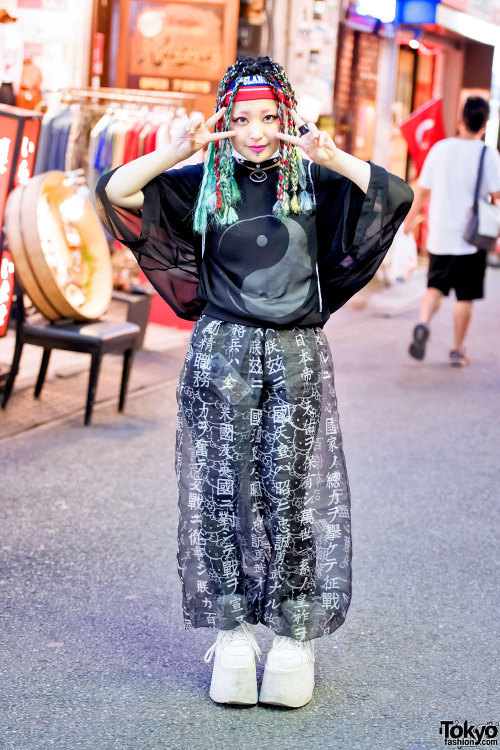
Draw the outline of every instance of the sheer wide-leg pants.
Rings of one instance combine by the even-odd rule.
[[[232,628],[240,621],[266,624],[276,633],[304,641],[331,633],[344,622],[351,596],[351,554],[349,489],[338,419],[330,350],[322,328],[297,328],[282,330],[244,326],[217,320],[202,315],[195,325],[177,389],[178,413],[176,448],[176,470],[179,492],[178,569],[182,584],[185,627]]]

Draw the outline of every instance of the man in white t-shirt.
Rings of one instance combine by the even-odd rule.
[[[404,232],[409,233],[416,218],[421,211],[424,202],[430,195],[427,248],[429,253],[428,287],[420,308],[420,319],[413,331],[413,338],[408,353],[417,360],[424,359],[426,343],[430,335],[429,324],[444,298],[453,287],[456,295],[454,314],[454,344],[449,356],[453,367],[470,363],[465,353],[464,342],[472,315],[473,300],[483,298],[487,249],[478,249],[464,240],[463,235],[473,200],[480,158],[484,144],[482,140],[489,114],[489,102],[479,97],[469,97],[465,104],[458,128],[459,136],[441,140],[432,147],[427,156],[416,188],[413,205],[403,225]],[[489,193],[494,201],[500,200],[500,156],[496,150],[488,147],[485,154],[480,195],[486,197]]]

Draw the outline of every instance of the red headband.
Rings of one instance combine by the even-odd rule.
[[[259,75],[252,76],[247,76],[237,80],[242,82],[241,83],[234,99],[235,102],[262,99],[276,100],[277,98],[264,77]],[[224,107],[228,104],[235,85],[237,81],[232,81],[224,99]]]

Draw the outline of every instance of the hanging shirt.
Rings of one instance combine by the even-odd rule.
[[[167,146],[171,141],[168,123],[163,122],[159,127],[156,134],[156,148],[159,149]]]
[[[33,172],[33,176],[36,176],[48,170],[48,164],[49,150],[52,134],[52,124],[56,119],[62,115],[62,111],[52,111],[45,114],[43,118],[40,133]]]
[[[80,107],[76,112],[70,128],[65,159],[65,171],[70,171],[81,168],[86,172],[88,171],[90,144],[90,139],[93,128],[102,117],[102,112],[97,111],[90,107]]]
[[[112,168],[116,168],[125,163],[124,154],[125,150],[126,138],[127,133],[130,127],[130,123],[124,122],[117,122],[114,132],[114,144]]]
[[[99,120],[93,128],[90,134],[87,173],[87,181],[90,192],[94,200],[96,184],[102,173],[96,169],[96,163],[99,143],[101,134],[105,131],[112,119],[110,115],[104,114]]]
[[[123,164],[130,162],[132,160],[131,156],[132,152],[134,137],[134,128],[138,125],[135,123],[130,125],[126,133],[125,144],[123,158]]]
[[[152,129],[152,125],[149,123],[145,123],[139,134],[138,145],[138,156],[143,156],[145,153],[145,148],[146,140],[147,136],[151,133]]]
[[[153,152],[156,148],[156,136],[159,126],[158,124],[152,124],[149,131],[147,132],[144,143],[144,154]]]
[[[239,165],[235,165],[235,175],[243,200],[236,209],[240,220],[233,225],[207,233],[205,251],[202,255],[202,238],[192,228],[193,213],[203,174],[203,164],[190,165],[160,174],[143,187],[144,204],[141,210],[116,206],[109,201],[105,189],[113,171],[100,178],[96,191],[96,203],[101,219],[110,234],[131,249],[145,274],[160,294],[180,317],[194,321],[204,309],[226,319],[273,327],[286,327],[320,325],[373,277],[391,244],[397,230],[411,207],[413,192],[403,180],[370,162],[371,175],[366,195],[350,180],[324,167],[305,161],[309,188],[315,199],[315,208],[311,216],[293,215],[281,226],[271,216],[277,193],[271,189],[275,175],[254,187],[265,187],[261,194],[256,194]]]
[[[64,171],[67,146],[71,125],[75,114],[75,110],[69,109],[64,111],[51,121],[50,130],[50,141],[48,147],[48,153],[46,166],[46,170],[59,170]]]
[[[116,137],[118,130],[120,127],[120,121],[116,120],[111,123],[107,129],[104,146],[101,157],[104,165],[104,169],[109,170],[112,168],[115,151],[116,141]],[[118,168],[117,164],[114,168]]]
[[[136,159],[139,155],[139,139],[140,133],[145,126],[145,124],[143,121],[139,121],[132,126],[131,134],[129,151],[126,155],[127,161],[131,161]]]

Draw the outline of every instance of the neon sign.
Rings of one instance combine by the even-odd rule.
[[[395,20],[396,14],[396,0],[358,0],[356,3],[356,13],[360,15],[367,15],[386,23],[391,23]]]

